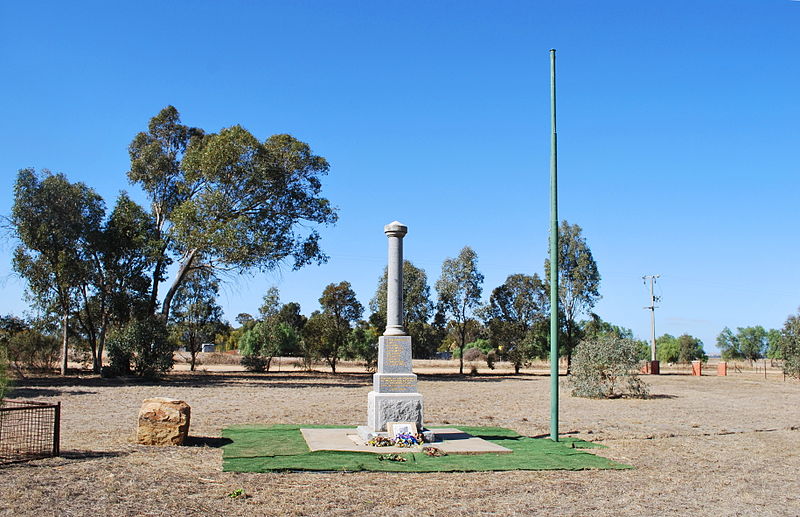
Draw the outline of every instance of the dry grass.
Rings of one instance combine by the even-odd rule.
[[[221,473],[220,431],[228,425],[247,423],[361,424],[372,379],[355,365],[343,365],[343,374],[302,373],[284,363],[281,372],[258,375],[235,371],[176,372],[159,384],[94,377],[30,379],[19,383],[14,398],[59,399],[63,403],[62,448],[66,457],[0,467],[0,515],[412,515],[665,515],[703,514],[742,515],[797,515],[800,511],[800,384],[772,372],[767,380],[752,371],[726,377],[669,375],[647,378],[655,398],[648,400],[588,400],[571,398],[563,381],[561,395],[561,431],[610,446],[598,453],[638,467],[633,471],[519,472],[450,474],[318,473],[245,474]],[[434,372],[438,363],[419,363],[420,390],[425,396],[427,422],[444,424],[499,425],[532,436],[549,432],[549,378],[543,375],[481,375],[474,377]],[[140,402],[151,395],[181,398],[192,406],[192,447],[157,448],[134,445],[131,441]],[[248,497],[233,500],[226,495],[241,487]],[[235,368],[221,364],[209,370]]]

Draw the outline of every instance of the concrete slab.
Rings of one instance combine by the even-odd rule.
[[[365,452],[381,454],[390,453],[420,452],[423,446],[411,447],[378,447],[367,445],[358,435],[355,428],[324,429],[306,428],[301,428],[301,432],[308,446],[311,451],[324,450],[330,450],[356,452]],[[435,447],[449,454],[474,454],[497,453],[510,453],[514,451],[492,442],[473,436],[454,428],[435,428],[431,430],[435,433],[436,441],[423,444],[426,446]]]

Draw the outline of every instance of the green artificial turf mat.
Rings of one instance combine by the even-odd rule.
[[[625,469],[633,468],[578,449],[603,446],[568,437],[561,442],[525,437],[509,429],[494,427],[456,426],[462,431],[511,449],[512,453],[499,454],[453,455],[431,457],[417,451],[395,455],[382,455],[370,453],[338,451],[320,451],[310,452],[299,428],[344,428],[344,426],[248,425],[223,429],[222,436],[232,441],[223,447],[223,471],[239,472],[298,471],[377,471],[400,472],[457,472],[480,471],[535,470]],[[388,459],[397,457],[405,458],[404,462]]]

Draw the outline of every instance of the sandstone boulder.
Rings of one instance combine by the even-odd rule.
[[[144,400],[138,415],[137,443],[145,445],[182,445],[188,436],[190,420],[190,407],[185,401],[167,398],[157,397]]]

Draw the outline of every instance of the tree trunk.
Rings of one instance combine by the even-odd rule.
[[[63,377],[67,374],[68,348],[68,312],[64,312],[63,316],[62,327],[62,349],[61,368],[60,372]]]
[[[458,330],[459,338],[459,345],[460,355],[459,362],[460,360],[459,369],[459,374],[463,376],[464,356],[464,351],[466,335],[466,319],[464,323]]]
[[[571,373],[571,359],[573,347],[573,341],[572,343],[573,335],[573,331],[571,323],[568,320],[567,327],[567,331],[566,364],[566,374],[568,377]]]
[[[190,365],[190,371],[195,371],[196,365],[196,359],[197,351],[196,347],[192,344],[190,344],[190,358],[191,356]]]
[[[165,297],[162,309],[162,315],[165,321],[169,320],[170,307],[175,294],[185,279],[187,275],[193,268],[193,263],[198,251],[195,247],[188,253],[187,257],[178,270],[176,277],[166,294]]]
[[[161,272],[163,262],[160,257],[156,262],[156,264],[152,274],[152,284],[150,298],[148,307],[150,314],[155,314],[157,306],[157,302],[159,286],[159,280]]]
[[[100,331],[99,340],[98,340],[96,357],[94,357],[93,370],[96,373],[102,373],[104,347],[106,338],[107,330],[109,324],[107,315],[104,317]]]
[[[98,337],[89,309],[89,297],[87,291],[87,285],[81,286],[81,292],[85,309],[85,320],[81,316],[80,310],[76,314],[76,318],[78,327],[82,328],[85,333],[90,346],[90,350],[92,357],[93,372],[99,372],[96,367],[98,352]],[[104,305],[105,304],[101,303],[100,313],[105,314]],[[101,331],[102,329],[102,320],[101,322]]]
[[[102,360],[101,358],[102,350],[100,346],[97,346],[98,350],[95,352],[93,349],[93,356],[92,371],[95,373],[101,373],[102,365]]]

